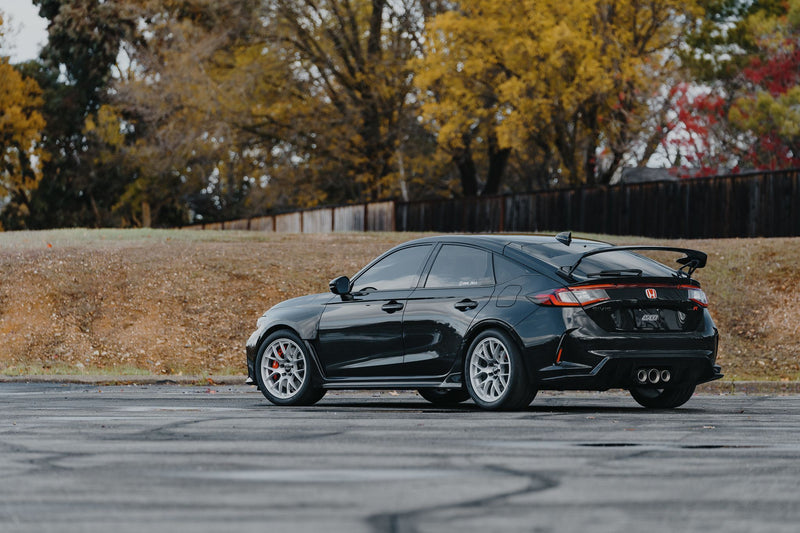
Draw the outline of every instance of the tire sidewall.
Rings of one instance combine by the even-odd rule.
[[[308,349],[303,341],[295,334],[288,330],[278,330],[267,336],[261,343],[255,362],[255,373],[259,389],[268,400],[274,404],[283,406],[300,405],[306,403],[304,400],[308,397],[312,389],[313,373],[313,362]],[[290,340],[298,346],[304,359],[305,373],[301,387],[289,398],[280,398],[270,393],[264,382],[264,378],[262,374],[262,361],[266,350],[274,341],[279,339],[286,339]]]
[[[470,396],[476,405],[484,409],[493,410],[499,410],[519,407],[513,398],[521,394],[520,389],[526,386],[520,351],[517,345],[509,335],[499,329],[488,329],[477,335],[470,344],[464,359],[464,381]],[[484,340],[491,337],[499,340],[504,346],[509,358],[509,380],[506,388],[496,400],[488,402],[480,398],[474,390],[470,373],[470,364],[477,346]]]
[[[646,408],[655,409],[673,409],[679,407],[689,401],[693,395],[696,387],[695,385],[690,384],[668,389],[664,389],[657,395],[652,395],[645,392],[649,389],[640,389],[634,388],[629,391],[636,402]]]
[[[446,389],[426,388],[418,389],[418,393],[426,400],[434,405],[441,406],[455,406],[471,398],[466,386],[458,389]]]

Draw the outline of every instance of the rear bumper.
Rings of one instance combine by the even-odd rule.
[[[712,323],[706,322],[707,327],[699,331],[671,334],[598,335],[598,331],[587,332],[577,329],[565,334],[560,343],[561,358],[556,352],[548,361],[539,360],[538,368],[532,377],[541,390],[563,390],[575,389],[592,390],[605,390],[613,388],[629,389],[635,387],[667,388],[702,383],[719,379],[724,376],[716,362],[719,335]],[[637,379],[637,374],[641,369],[667,371],[670,378],[668,382],[643,383]]]
[[[613,388],[629,389],[633,387],[645,387],[668,388],[681,385],[702,383],[722,378],[721,368],[713,363],[711,353],[702,351],[666,352],[654,351],[644,352],[630,351],[611,353],[598,351],[593,354],[600,358],[595,366],[563,361],[540,369],[538,373],[538,387],[543,390],[605,390]],[[641,369],[667,370],[670,375],[670,382],[655,385],[637,381],[637,372]]]

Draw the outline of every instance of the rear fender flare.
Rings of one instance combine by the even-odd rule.
[[[452,370],[454,372],[459,371],[463,371],[464,363],[467,351],[474,340],[480,333],[490,329],[499,329],[511,337],[516,344],[517,348],[523,356],[522,361],[525,366],[524,370],[531,383],[533,383],[535,374],[532,369],[530,364],[526,357],[524,357],[525,351],[523,342],[512,326],[502,321],[494,319],[486,319],[474,325],[465,336],[461,346],[459,355]]]

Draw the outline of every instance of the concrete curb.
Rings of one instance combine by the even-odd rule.
[[[172,385],[195,386],[214,386],[245,385],[246,375],[204,376],[176,376],[172,375],[166,376],[151,375],[147,376],[131,375],[107,376],[81,375],[29,375],[25,376],[0,376],[0,383],[50,383],[100,385]],[[753,395],[778,394],[800,394],[800,381],[779,382],[775,381],[715,381],[698,386],[697,392],[704,394],[749,394]]]
[[[723,394],[796,394],[800,393],[800,381],[716,381],[697,386],[697,393]]]
[[[26,375],[22,376],[0,376],[0,383],[52,383],[98,385],[174,385],[197,386],[222,385],[244,385],[247,378],[245,375],[205,376],[170,375],[118,375],[114,376],[100,375]]]

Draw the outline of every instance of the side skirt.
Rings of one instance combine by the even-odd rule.
[[[462,387],[462,378],[460,373],[455,374],[451,374],[445,377],[429,378],[413,378],[367,379],[345,379],[327,380],[323,381],[322,386],[325,389],[406,389],[430,388],[453,389],[457,389]]]

